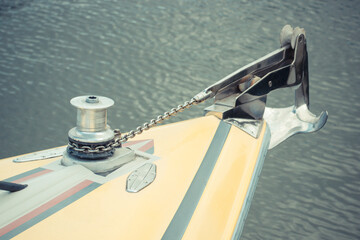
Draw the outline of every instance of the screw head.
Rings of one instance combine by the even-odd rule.
[[[94,95],[88,95],[84,96],[81,96],[73,98],[70,102],[71,104],[72,105],[78,109],[93,110],[100,110],[104,109],[104,110],[114,105],[114,101],[112,99],[100,96]]]
[[[99,103],[99,98],[96,96],[88,96],[85,101],[88,103]]]

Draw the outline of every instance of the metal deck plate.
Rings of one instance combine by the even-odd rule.
[[[153,182],[156,176],[156,165],[152,163],[146,163],[132,172],[128,177],[127,179],[127,183],[126,190],[129,192],[134,193],[138,192]]]

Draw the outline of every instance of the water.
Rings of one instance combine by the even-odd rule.
[[[151,1],[11,0],[0,0],[0,135],[1,143],[0,158],[21,154],[66,144],[68,130],[75,125],[75,111],[68,102],[72,97],[89,94],[103,95],[115,100],[116,104],[109,112],[109,125],[126,131],[181,103],[202,89],[236,69],[277,48],[279,30],[286,24],[304,27],[307,32],[310,72],[310,92],[311,110],[317,114],[326,109],[330,115],[327,125],[318,133],[293,137],[269,152],[252,204],[243,233],[243,239],[360,239],[360,155],[359,141],[360,131],[358,125],[360,118],[360,69],[359,17],[360,1],[213,1]],[[204,104],[180,115],[170,122],[201,116]],[[292,98],[287,103],[287,91],[277,93],[271,101],[272,105],[285,106],[290,105]]]

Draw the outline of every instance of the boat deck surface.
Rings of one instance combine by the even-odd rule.
[[[180,239],[230,239],[236,236],[241,229],[262,163],[266,153],[268,141],[270,138],[267,126],[263,124],[260,136],[256,139],[238,128],[213,116],[199,118],[153,128],[137,137],[132,141],[153,140],[154,146],[154,153],[159,159],[153,162],[157,169],[156,177],[153,183],[137,193],[126,192],[126,183],[129,172],[109,181],[95,181],[92,173],[84,172],[84,176],[72,186],[57,193],[31,209],[26,209],[21,215],[0,227],[0,239],[14,238],[15,239]],[[47,181],[47,175],[54,174],[46,167],[59,161],[61,157],[23,163],[14,163],[12,158],[0,160],[0,179],[9,179],[23,175],[16,181],[30,185],[24,191],[33,191],[32,181]],[[19,194],[22,192],[10,193],[0,190],[0,197],[11,194]],[[34,171],[27,180],[23,172]],[[33,200],[30,196],[23,204]]]

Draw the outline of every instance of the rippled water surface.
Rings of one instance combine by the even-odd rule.
[[[126,131],[181,103],[202,89],[236,69],[279,47],[278,38],[280,29],[286,24],[304,27],[307,32],[310,73],[310,90],[311,110],[317,114],[326,109],[330,115],[327,125],[318,133],[293,137],[269,152],[252,204],[243,233],[243,239],[360,239],[360,131],[358,127],[360,116],[360,84],[359,1],[189,1],[154,1],[0,0],[0,120],[1,158],[66,144],[68,130],[75,125],[75,111],[68,102],[72,97],[88,94],[104,95],[115,100],[116,104],[109,112],[109,124],[114,128],[120,128]],[[287,98],[288,94],[280,92],[272,96],[271,104],[275,106],[289,106],[292,100]],[[172,121],[182,120],[201,115],[205,104],[182,114]]]

